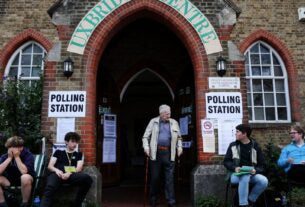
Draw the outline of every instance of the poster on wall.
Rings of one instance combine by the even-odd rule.
[[[215,148],[215,138],[213,122],[211,120],[203,119],[205,120],[201,120],[201,130],[202,134],[203,148],[203,152],[209,153],[213,153],[216,151]]]
[[[117,129],[116,122],[116,115],[114,114],[105,114],[104,117],[104,137],[112,138],[116,138],[117,134],[116,136],[116,127]]]
[[[189,121],[188,120],[188,116],[184,116],[186,117],[182,117],[179,119],[180,131],[182,136],[187,135],[188,135],[188,125]]]
[[[218,119],[218,153],[219,155],[223,155],[225,154],[230,143],[236,140],[236,136],[235,135],[236,131],[235,127],[240,124],[242,123],[242,119]]]
[[[103,141],[103,149],[102,162],[105,163],[115,163],[116,161],[116,139],[110,138],[104,138]]]
[[[48,113],[48,117],[85,117],[86,107],[86,91],[51,91],[49,92]]]
[[[57,137],[56,141],[64,143],[65,142],[64,138],[66,134],[66,133],[70,132],[74,132],[75,130],[75,118],[57,118],[57,134],[56,132]]]

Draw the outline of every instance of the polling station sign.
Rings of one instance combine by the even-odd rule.
[[[243,114],[242,105],[242,100],[241,93],[237,92],[212,92],[210,93],[206,93],[206,108],[207,118],[218,118],[222,119],[227,118],[233,119],[242,118],[242,112]]]
[[[50,91],[49,96],[48,116],[51,117],[85,117],[86,105],[86,92],[84,91]]]

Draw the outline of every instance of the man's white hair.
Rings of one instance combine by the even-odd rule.
[[[159,107],[159,112],[160,114],[164,112],[171,112],[171,110],[170,106],[169,106],[165,104],[161,105]]]

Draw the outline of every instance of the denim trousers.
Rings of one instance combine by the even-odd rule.
[[[237,176],[233,174],[231,176],[231,183],[234,184],[238,184],[239,205],[248,205],[248,200],[255,203],[260,194],[264,192],[268,185],[268,179],[264,176],[260,174],[257,174],[253,175],[249,174],[238,176]],[[251,186],[250,190],[252,191],[249,194],[249,186]]]
[[[175,162],[171,161],[170,158],[170,150],[166,150],[162,151],[158,151],[157,154],[156,160],[150,160],[150,192],[150,203],[156,203],[157,198],[159,190],[159,183],[161,175],[161,172],[163,172],[164,177],[164,186],[165,196],[167,200],[168,204],[175,204],[174,181],[174,174]]]

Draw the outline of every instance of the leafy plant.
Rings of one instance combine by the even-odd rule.
[[[42,79],[36,81],[30,85],[29,82],[19,80],[15,78],[10,78],[5,80],[0,87],[0,146],[1,154],[5,150],[3,145],[8,138],[14,135],[17,135],[23,137],[25,141],[25,146],[31,149],[34,153],[38,151],[36,143],[42,136],[40,131],[41,127],[41,119],[42,97]]]
[[[219,199],[213,196],[205,196],[207,197],[202,197],[198,198],[197,203],[196,201],[196,206],[199,207],[223,207],[224,205]]]
[[[291,195],[292,201],[294,205],[300,206],[304,206],[305,200],[305,196],[304,198],[305,192],[305,188],[296,188],[298,187],[294,188],[293,189],[291,193],[290,191]]]

